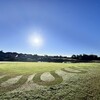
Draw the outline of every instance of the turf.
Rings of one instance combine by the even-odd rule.
[[[93,67],[100,66],[100,64],[98,63],[52,63],[38,62],[33,62],[35,63],[31,62],[1,62],[0,65],[0,73],[7,74],[26,74],[24,75],[28,74],[39,73],[44,72],[53,71],[63,68],[70,67],[74,66],[72,67],[79,67],[84,68]]]
[[[52,76],[53,75],[55,78],[55,80],[50,82],[45,82],[40,79],[40,76],[43,74],[41,73],[36,74],[34,78],[33,77],[33,82],[34,82],[40,85],[49,86],[59,84],[63,81],[62,77],[58,75],[53,71],[50,72]]]
[[[27,80],[28,76],[26,74],[25,76],[21,76],[23,77],[16,83],[12,85],[5,87],[0,87],[0,93],[4,93],[10,91],[11,91],[23,85]],[[8,78],[9,80],[11,77]],[[7,81],[7,77],[6,79]],[[4,81],[4,80],[3,79],[3,81]]]
[[[0,85],[3,81],[4,82],[9,79],[19,75],[23,75],[23,77],[16,83],[8,87],[2,88],[4,87],[0,87],[0,100],[39,100],[100,100],[100,63],[49,63],[39,62],[35,63],[29,62],[1,62],[0,65],[0,75],[6,75],[6,76],[0,79]],[[37,83],[36,84],[45,86],[47,87],[32,90],[28,91],[24,91],[12,93],[9,92],[23,85],[27,80],[29,75],[36,73],[36,75],[37,76],[33,77],[33,82]],[[54,76],[56,80],[53,82],[49,82],[51,83],[41,81],[40,76],[43,72],[49,72]],[[69,79],[63,82],[62,81],[62,77],[58,76],[55,72],[55,70],[63,70],[66,74],[65,78],[66,77],[69,75],[73,75]],[[67,70],[67,67],[73,69],[73,70],[77,70],[80,72],[77,72],[65,70],[65,67]]]

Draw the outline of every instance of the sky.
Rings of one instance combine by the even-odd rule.
[[[100,55],[100,4],[100,0],[0,0],[0,50],[2,50],[6,52],[9,51],[14,52],[29,53],[36,54],[40,54],[45,55],[43,54],[54,55],[65,55],[69,56],[73,54],[84,54],[82,53],[89,54],[95,54]]]

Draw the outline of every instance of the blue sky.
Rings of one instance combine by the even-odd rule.
[[[13,51],[25,53],[39,54],[60,55],[67,55],[69,56],[73,54],[84,54],[82,53],[91,54],[96,54],[100,55],[100,4],[100,0],[0,0],[0,49],[4,51]],[[42,38],[44,42],[42,46],[38,48],[29,44],[28,39],[29,35],[34,34],[39,34]]]

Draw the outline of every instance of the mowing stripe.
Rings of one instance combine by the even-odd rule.
[[[69,68],[63,68],[68,71],[77,73],[81,71],[80,70]]]
[[[1,84],[2,83],[8,80],[9,79],[15,77],[11,75],[7,75],[2,78],[0,78],[0,86]]]
[[[77,74],[75,73],[71,74],[73,73],[68,73],[61,69],[62,70],[57,70],[54,72],[63,78],[63,82],[65,82],[69,80],[70,78],[75,76]]]
[[[1,84],[2,87],[10,86],[11,85],[17,83],[17,82],[22,76],[21,74],[20,76],[16,76],[15,78],[8,79],[8,80],[2,83]]]
[[[63,68],[62,70],[68,73],[86,73],[88,71],[78,69],[76,68]]]
[[[56,75],[55,71],[51,71],[51,74],[55,77],[55,81],[52,82],[53,85],[60,84],[63,80],[63,78],[57,74]]]
[[[42,81],[41,79],[41,75],[44,73],[39,73],[34,76],[33,81],[34,82],[40,85],[47,86],[59,84],[63,81],[62,77],[57,74],[53,71],[51,71],[50,74],[54,76],[52,77],[55,77],[55,80],[53,81],[48,82],[50,81]]]
[[[32,82],[32,80],[35,75],[36,74],[33,74],[29,76],[26,82],[26,83],[31,82]]]
[[[51,72],[46,72],[44,73],[40,76],[40,78],[43,82],[44,81],[48,82],[53,81],[56,79],[49,73]]]
[[[17,83],[11,85],[6,87],[0,87],[0,93],[2,93],[6,92],[11,91],[19,87],[20,87],[27,81],[28,75],[25,75],[21,77],[17,82]]]
[[[45,86],[41,86],[33,82],[33,78],[36,74],[37,73],[34,74],[29,76],[28,79],[25,83],[26,84],[24,84],[18,88],[12,91],[13,92],[18,92],[18,91],[20,92],[23,91],[21,92],[26,91],[30,91],[31,90],[43,88]]]
[[[61,70],[56,70],[55,73],[62,77],[66,75],[67,73],[65,71]]]
[[[0,79],[6,76],[7,75],[2,75],[1,74]]]

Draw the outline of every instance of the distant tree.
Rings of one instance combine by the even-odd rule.
[[[77,56],[73,54],[71,57],[73,59],[77,59]]]
[[[36,54],[32,55],[33,54],[26,54],[14,52],[3,52],[1,49],[0,54],[0,61],[27,61],[31,62],[29,61],[34,62],[40,61],[47,62],[69,62],[67,61],[74,62],[86,62],[94,60],[100,60],[100,56],[99,58],[97,55],[90,54],[92,55],[83,54],[82,56],[82,54],[78,55],[74,55],[74,53],[71,57],[63,56],[59,55],[61,56],[56,55],[58,56],[47,56],[49,55],[40,56]]]
[[[3,51],[1,49],[0,54],[0,61],[4,61],[5,55]]]

